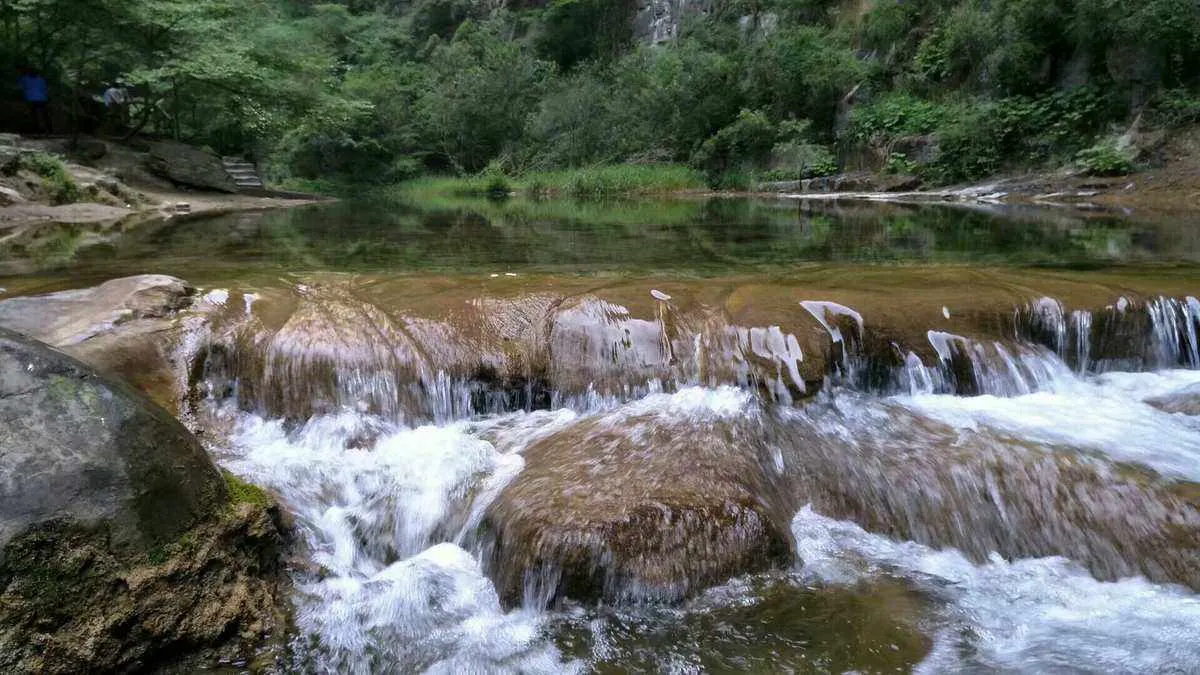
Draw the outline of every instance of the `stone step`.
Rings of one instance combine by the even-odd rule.
[[[239,179],[235,180],[235,184],[239,187],[263,187],[262,181],[257,179]]]
[[[243,176],[256,176],[259,174],[256,170],[248,168],[244,169],[237,169],[227,168],[226,171],[228,174],[234,177]]]

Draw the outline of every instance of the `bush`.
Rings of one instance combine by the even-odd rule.
[[[775,145],[771,152],[771,180],[803,179],[826,176],[837,173],[839,168],[836,158],[830,150],[823,146],[800,140],[792,140]]]
[[[884,173],[893,174],[913,174],[918,173],[920,167],[917,163],[910,160],[902,153],[893,152],[889,156],[883,168]]]
[[[1155,123],[1171,128],[1183,126],[1200,122],[1200,97],[1185,89],[1174,89],[1163,92],[1150,109],[1149,115]]]
[[[38,152],[22,155],[20,163],[21,167],[38,175],[42,178],[42,185],[46,190],[53,204],[59,205],[73,203],[83,200],[84,194],[59,158],[51,154]]]
[[[745,168],[766,163],[779,135],[778,130],[763,111],[742,110],[734,122],[723,128],[703,143],[694,155],[693,163],[711,173],[723,173],[732,169]]]
[[[1134,171],[1135,167],[1129,156],[1117,148],[1115,144],[1109,141],[1105,141],[1080,151],[1076,157],[1076,163],[1085,174],[1093,176],[1119,176],[1126,175]]]

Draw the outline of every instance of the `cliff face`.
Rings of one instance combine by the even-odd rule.
[[[656,44],[670,40],[677,36],[681,25],[686,17],[705,14],[712,8],[713,0],[641,0],[634,21],[634,37],[638,42],[646,44]]]

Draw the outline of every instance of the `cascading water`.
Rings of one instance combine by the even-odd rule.
[[[545,343],[508,339],[498,347],[371,311],[338,311],[377,326],[373,345],[336,345],[310,330],[298,344],[294,332],[243,327],[187,342],[198,358],[199,425],[226,430],[214,447],[225,467],[279,493],[296,518],[311,563],[296,571],[296,632],[286,666],[312,672],[519,672],[793,670],[1043,671],[1080,664],[1106,672],[1151,672],[1200,661],[1200,518],[1194,494],[1200,475],[1200,418],[1168,411],[1158,401],[1198,390],[1197,339],[1200,301],[1159,298],[1089,311],[1042,298],[1008,317],[1009,338],[927,328],[921,341],[875,340],[870,315],[827,300],[790,305],[809,326],[737,326],[703,312],[690,316],[675,295],[655,290],[647,319],[617,303],[580,301],[526,333]],[[482,367],[444,346],[441,358],[424,339],[473,344]],[[885,389],[862,387],[858,369],[890,372]],[[278,397],[312,377],[316,403]],[[814,387],[817,366],[828,382]]]

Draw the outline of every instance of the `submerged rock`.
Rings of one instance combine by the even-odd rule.
[[[1165,412],[1200,417],[1200,385],[1194,385],[1179,391],[1149,400],[1148,404]]]
[[[486,515],[487,527],[496,539],[490,573],[507,603],[541,607],[566,597],[587,601],[676,601],[734,576],[787,563],[791,550],[786,513],[775,508],[771,487],[756,452],[740,441],[749,432],[736,421],[737,414],[660,415],[638,403],[626,410],[584,421],[535,443],[524,452],[525,468],[501,493]],[[677,398],[661,395],[651,399],[673,405]]]
[[[234,502],[226,481],[195,439],[178,422],[125,385],[107,379],[73,358],[0,328],[0,672],[77,672],[142,670],[178,661],[205,649],[226,655],[254,645],[273,627],[280,579],[282,539],[270,499],[239,483]]]

